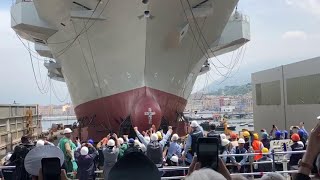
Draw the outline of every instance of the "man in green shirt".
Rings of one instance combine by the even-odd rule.
[[[72,130],[69,128],[65,128],[64,131],[64,137],[60,139],[59,144],[59,148],[63,151],[65,158],[65,165],[67,173],[72,172],[78,171],[77,170],[77,166],[74,157],[74,152],[76,149],[76,145],[72,142],[71,137]]]

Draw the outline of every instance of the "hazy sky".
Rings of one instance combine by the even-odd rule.
[[[320,38],[320,0],[240,0],[239,6],[239,10],[250,17],[251,27],[251,40],[247,46],[245,55],[239,70],[239,74],[245,71],[246,77],[237,77],[237,73],[233,78],[240,80],[245,79],[250,79],[250,73],[261,70],[313,57],[320,56],[319,46]],[[19,103],[58,104],[59,102],[53,94],[42,94],[38,90],[34,78],[28,52],[23,46],[10,27],[10,12],[11,0],[1,0],[0,5],[0,81],[0,104],[12,103],[14,100]],[[46,70],[40,61],[38,68],[38,62],[34,58],[34,64],[39,83],[41,85],[40,81],[39,70],[44,83],[46,76]],[[66,96],[67,90],[66,86],[61,83],[53,82],[58,98],[62,99]],[[228,54],[218,58],[227,63],[232,55]],[[210,80],[219,78],[214,72],[210,72]],[[200,78],[199,82],[203,81],[205,75]],[[199,87],[202,83],[197,83],[196,87]]]

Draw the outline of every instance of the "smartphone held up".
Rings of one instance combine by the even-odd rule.
[[[218,170],[219,158],[219,153],[220,141],[218,138],[214,137],[208,137],[206,138],[198,138],[197,149],[197,156],[198,162],[200,162],[202,167],[210,168],[217,171]]]

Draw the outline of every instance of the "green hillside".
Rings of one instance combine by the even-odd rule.
[[[248,93],[252,91],[252,87],[251,83],[248,83],[248,84],[236,86],[226,86],[223,88],[218,89],[218,90],[207,93],[210,95],[223,95],[230,96],[243,95]]]

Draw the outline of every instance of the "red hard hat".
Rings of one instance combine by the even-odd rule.
[[[295,142],[300,141],[300,136],[296,133],[294,133],[294,135],[293,133],[291,137],[292,141],[297,141]]]
[[[229,136],[233,139],[237,139],[237,134],[235,133],[233,133]]]

